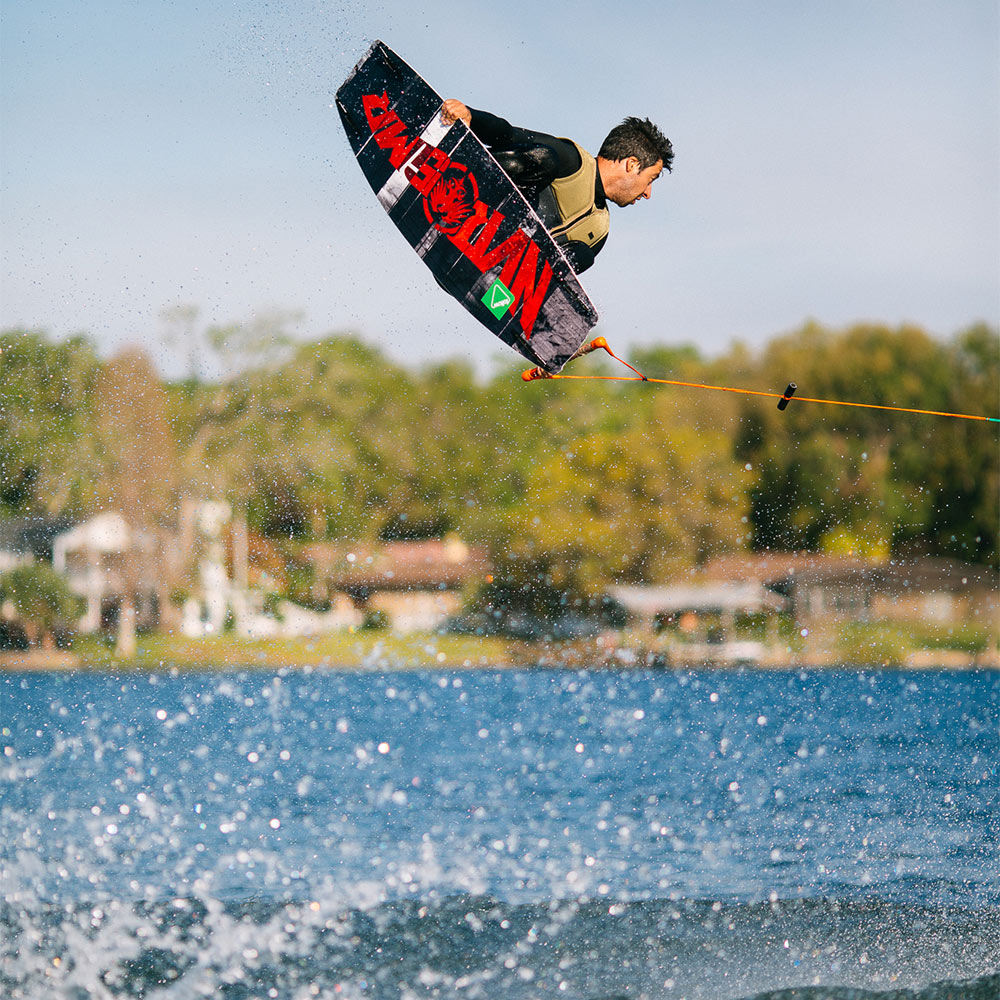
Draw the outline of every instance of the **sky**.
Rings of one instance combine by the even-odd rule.
[[[651,117],[674,142],[675,169],[654,185],[651,201],[612,211],[610,240],[582,281],[601,315],[599,330],[620,354],[634,346],[695,344],[709,357],[740,341],[754,348],[813,319],[837,330],[857,322],[912,323],[945,338],[980,320],[1000,326],[1000,20],[996,0],[840,0],[834,2],[664,0],[616,6],[600,2],[365,2],[361,0],[103,0],[0,0],[0,328],[41,329],[57,339],[86,332],[104,356],[140,344],[165,374],[212,373],[212,357],[179,335],[213,327],[276,323],[301,341],[351,332],[409,366],[460,357],[482,369],[517,359],[443,292],[383,213],[354,160],[333,103],[336,89],[373,40],[380,37],[442,94],[501,115],[515,124],[571,137],[595,152],[607,131],[628,114]]]

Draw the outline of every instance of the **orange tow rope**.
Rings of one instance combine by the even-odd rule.
[[[701,383],[647,377],[622,359],[615,355],[603,337],[598,337],[580,351],[579,356],[597,349],[604,349],[610,356],[635,372],[637,376],[611,375],[573,375],[551,374],[538,367],[522,372],[522,380],[553,379],[646,382],[692,388],[713,390],[778,399],[778,409],[784,410],[790,402],[814,403],[936,416],[1000,424],[1000,417],[989,416],[839,400],[794,396],[796,384],[790,382],[784,393],[780,393]]]

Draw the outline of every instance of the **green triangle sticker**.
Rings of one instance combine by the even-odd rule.
[[[503,315],[515,301],[512,292],[497,278],[486,292],[481,301],[485,304],[488,310],[499,320]]]

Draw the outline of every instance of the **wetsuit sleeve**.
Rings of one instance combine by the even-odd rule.
[[[539,191],[558,178],[572,175],[580,169],[582,162],[578,149],[572,143],[549,134],[512,126],[508,121],[490,113],[469,108],[472,118],[470,127],[473,132],[491,151],[507,174],[511,177],[532,204],[537,208],[536,198]],[[572,240],[561,246],[575,273],[579,274],[589,268],[605,243],[603,239],[592,247],[580,241]]]
[[[604,246],[606,242],[606,238],[591,247],[579,240],[572,240],[562,247],[575,273],[579,274],[587,270],[594,262],[596,256]]]
[[[472,116],[471,130],[488,147],[502,149],[515,149],[536,146],[545,147],[553,153],[555,172],[552,179],[571,175],[579,169],[582,162],[578,151],[572,143],[548,134],[513,126],[506,120],[490,113],[469,108]]]

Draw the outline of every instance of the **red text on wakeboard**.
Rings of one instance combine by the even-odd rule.
[[[521,228],[496,245],[491,245],[505,217],[480,199],[476,179],[465,165],[449,158],[444,152],[420,138],[410,139],[405,123],[389,108],[390,100],[387,93],[366,95],[362,99],[363,108],[377,145],[388,152],[390,164],[423,196],[424,212],[429,222],[449,239],[452,244],[483,273],[504,262],[499,280],[509,289],[513,297],[510,310],[521,308],[519,319],[525,338],[529,339],[552,278],[552,266],[543,258],[539,274],[540,247]]]

